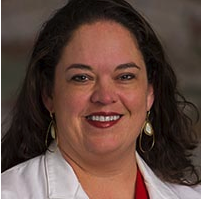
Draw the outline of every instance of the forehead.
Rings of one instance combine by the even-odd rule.
[[[96,38],[100,40],[102,39],[105,40],[109,38],[109,39],[113,39],[114,37],[115,36],[120,37],[120,40],[124,39],[126,40],[127,39],[131,41],[129,42],[134,42],[134,46],[135,44],[137,47],[137,42],[136,38],[127,28],[120,24],[114,21],[100,20],[102,21],[98,21],[91,23],[82,25],[77,29],[74,31],[72,39],[73,40],[76,38],[82,38],[83,40],[88,39],[92,39],[92,40]],[[115,40],[117,39],[119,38],[115,38]]]
[[[89,24],[85,24],[80,26],[73,34],[71,39],[65,48],[61,59],[65,59],[70,62],[74,62],[89,63],[91,59],[92,64],[98,64],[98,62],[109,63],[115,62],[115,66],[119,63],[131,62],[133,59],[140,60],[143,64],[143,58],[141,53],[138,47],[137,42],[135,38],[131,32],[126,28],[118,23],[111,21],[100,21]]]

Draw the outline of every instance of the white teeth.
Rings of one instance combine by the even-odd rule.
[[[115,115],[113,116],[90,116],[86,117],[90,120],[95,121],[105,122],[118,120],[121,116],[119,115]]]

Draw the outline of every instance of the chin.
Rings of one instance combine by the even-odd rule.
[[[86,144],[86,148],[89,152],[100,155],[104,155],[109,154],[113,152],[114,152],[119,149],[121,143],[117,142],[119,141],[111,140],[95,140],[90,142],[90,141]]]

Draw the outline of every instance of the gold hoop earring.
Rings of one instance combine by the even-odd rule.
[[[155,142],[155,136],[153,128],[151,122],[149,120],[150,111],[148,111],[147,114],[147,116],[144,124],[141,130],[140,136],[139,139],[139,146],[140,150],[144,153],[146,152],[146,150],[143,150],[142,145],[142,137],[143,131],[147,136],[151,137],[152,136],[153,138],[152,143],[149,150],[148,151],[151,151],[153,149]]]
[[[56,138],[57,144],[58,145],[57,131],[56,127],[56,123],[51,112],[50,111],[51,122],[50,122],[46,133],[45,144],[45,145],[48,149],[48,137],[50,132],[51,134],[51,136],[54,141]]]

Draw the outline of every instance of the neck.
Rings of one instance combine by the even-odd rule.
[[[109,176],[112,174],[120,174],[120,172],[124,172],[125,170],[130,169],[136,167],[136,162],[135,151],[134,147],[128,149],[123,152],[115,152],[104,154],[87,154],[83,156],[78,155],[78,154],[73,152],[70,150],[66,150],[59,146],[59,148],[65,160],[71,165],[73,169],[77,172],[76,170],[80,170],[88,174],[102,176]]]
[[[105,157],[106,156],[97,156],[97,160],[82,160],[80,157],[80,160],[72,160],[76,157],[72,157],[65,152],[61,148],[61,152],[65,160],[69,162],[77,176],[79,181],[87,194],[91,198],[133,198],[134,194],[135,184],[137,172],[137,168],[135,155],[135,151],[134,149],[129,152],[123,153],[113,157],[110,161],[109,155]]]

